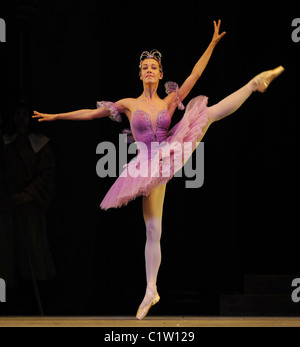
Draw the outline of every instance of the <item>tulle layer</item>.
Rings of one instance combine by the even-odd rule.
[[[188,105],[185,113],[181,121],[172,128],[165,143],[161,144],[159,149],[149,160],[143,155],[139,155],[126,166],[123,172],[113,185],[102,202],[100,206],[103,210],[107,210],[111,208],[119,208],[127,205],[131,201],[142,195],[147,196],[160,185],[167,184],[184,165],[190,157],[203,137],[210,124],[207,109],[208,98],[204,96],[199,96],[191,101]]]

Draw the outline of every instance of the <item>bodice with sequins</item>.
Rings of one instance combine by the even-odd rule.
[[[131,120],[131,130],[135,140],[138,143],[142,143],[146,145],[148,149],[148,153],[151,153],[151,143],[161,143],[167,140],[169,128],[171,123],[171,117],[169,113],[166,109],[164,109],[158,113],[158,116],[154,125],[149,115],[146,111],[140,110],[136,110],[133,114]]]

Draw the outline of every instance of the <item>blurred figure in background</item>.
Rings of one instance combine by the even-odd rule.
[[[14,287],[16,283],[15,278],[14,272],[15,267],[14,254],[14,234],[12,213],[11,206],[9,198],[9,181],[8,176],[4,142],[3,141],[2,124],[3,126],[1,114],[0,112],[0,278],[5,279],[6,285],[9,287]]]
[[[27,280],[32,280],[34,275],[36,281],[45,281],[55,278],[55,269],[48,241],[45,211],[49,208],[55,192],[55,160],[47,137],[32,130],[31,123],[32,107],[26,101],[20,101],[13,114],[13,133],[3,135],[5,148],[6,170],[10,185],[7,201],[4,208],[10,206],[13,218],[13,228],[1,225],[1,216],[0,221],[1,258],[6,253],[6,260],[0,258],[0,277],[13,279],[9,282],[15,285],[16,279]]]

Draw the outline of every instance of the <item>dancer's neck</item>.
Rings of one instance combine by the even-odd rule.
[[[144,85],[144,91],[142,95],[142,97],[148,100],[153,100],[157,98],[158,98],[157,91],[158,85],[148,84],[150,85]]]

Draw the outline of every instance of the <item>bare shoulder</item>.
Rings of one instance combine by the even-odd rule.
[[[127,98],[120,100],[116,103],[118,106],[121,112],[124,112],[131,109],[132,107],[132,103],[133,105],[134,99],[132,98]]]
[[[130,120],[133,108],[134,103],[134,99],[132,98],[126,98],[121,100],[120,100],[116,103],[121,113],[124,113],[127,117],[130,122]]]

